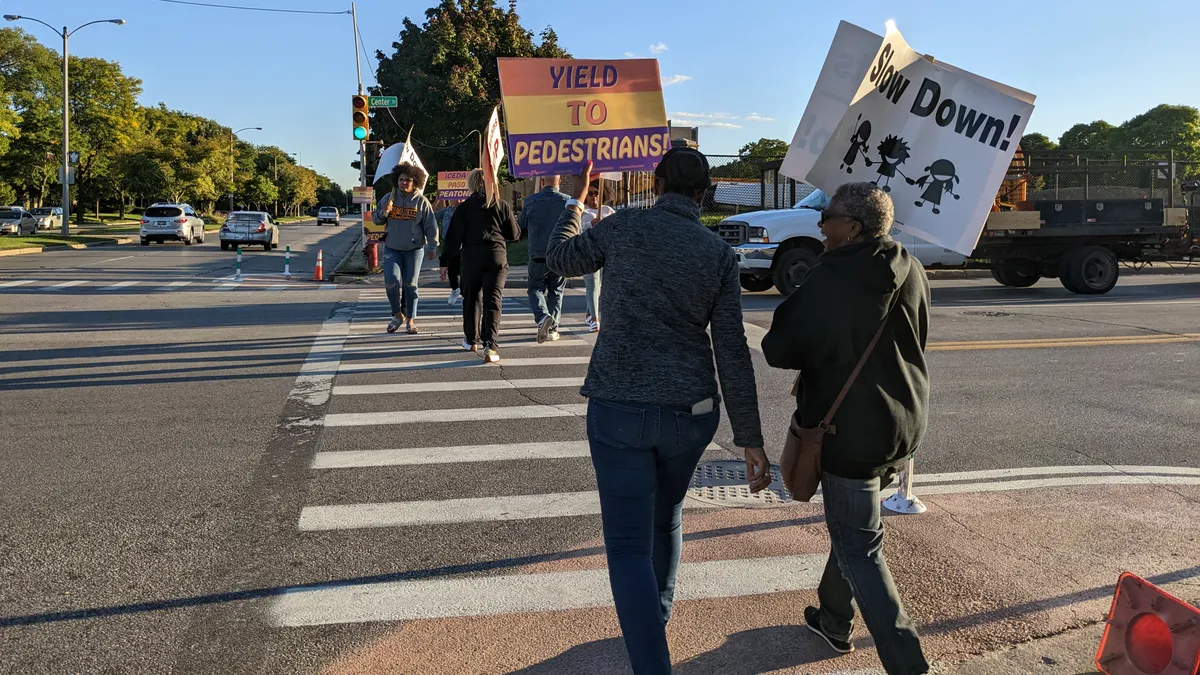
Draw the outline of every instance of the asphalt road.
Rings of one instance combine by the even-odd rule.
[[[602,547],[577,386],[590,352],[580,290],[568,297],[568,329],[561,342],[538,348],[520,295],[510,289],[502,363],[484,367],[457,347],[457,311],[431,283],[424,295],[420,336],[386,335],[382,288],[281,281],[281,252],[247,254],[248,281],[234,284],[229,256],[211,242],[199,248],[134,246],[1,259],[0,449],[0,672],[625,673],[623,650],[606,592]],[[1200,598],[1200,546],[1193,525],[1200,516],[1200,468],[1195,420],[1200,401],[1200,275],[1131,277],[1102,299],[1069,296],[1059,288],[1005,289],[970,280],[936,281],[931,362],[935,382],[930,436],[918,459],[916,490],[930,511],[888,519],[887,553],[930,655],[950,672],[971,656],[1095,623],[1106,609],[1117,572],[1133,568],[1193,602]],[[836,659],[800,626],[828,547],[817,503],[771,508],[707,508],[694,499],[685,518],[685,564],[670,638],[679,673],[870,672],[878,665],[868,636],[859,629],[856,655]],[[304,274],[320,247],[329,274],[353,233],[289,225],[283,243],[293,243],[293,271]],[[792,376],[769,368],[754,354],[771,457],[778,455]],[[779,296],[763,293],[744,298],[749,333],[767,326]],[[706,461],[737,458],[724,424]]]

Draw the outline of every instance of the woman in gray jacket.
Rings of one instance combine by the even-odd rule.
[[[418,334],[415,322],[419,295],[418,280],[422,263],[422,252],[429,261],[435,258],[438,239],[436,221],[432,207],[420,191],[427,178],[425,171],[410,163],[404,162],[397,165],[391,172],[395,187],[382,198],[372,217],[375,223],[386,222],[383,262],[385,288],[392,315],[386,331],[393,333],[405,324],[408,334]]]

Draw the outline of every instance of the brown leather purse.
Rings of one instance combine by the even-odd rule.
[[[836,435],[836,427],[831,422],[882,335],[899,295],[898,290],[896,297],[876,332],[824,418],[815,428],[801,428],[796,414],[792,417],[780,462],[780,471],[784,483],[795,501],[809,502],[815,494],[821,481],[821,454],[825,435]],[[793,396],[800,382],[799,375],[793,390]]]

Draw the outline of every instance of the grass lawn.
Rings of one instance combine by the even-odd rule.
[[[281,217],[274,220],[279,224],[288,224],[307,221],[314,221],[316,217],[304,216],[297,217],[293,216],[291,217]]]
[[[27,236],[6,236],[0,237],[0,250],[9,250],[25,248],[61,245],[68,243],[88,244],[102,242],[111,241],[111,237],[81,236],[62,237],[62,235],[40,234]]]
[[[712,228],[716,226],[720,221],[730,216],[729,215],[717,213],[707,213],[701,215],[700,219],[701,223],[707,227]]]

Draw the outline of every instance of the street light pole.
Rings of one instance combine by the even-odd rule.
[[[62,236],[70,236],[70,186],[71,182],[69,134],[69,63],[68,42],[70,36],[87,26],[100,23],[125,24],[125,20],[121,19],[98,20],[83,24],[70,31],[65,25],[61,31],[47,23],[35,18],[18,15],[4,15],[4,19],[11,22],[26,20],[36,22],[49,28],[61,37],[63,42],[62,61],[63,93],[63,129],[62,133],[63,159],[61,182],[62,186],[62,205],[63,215],[61,227]]]
[[[253,130],[262,131],[263,127],[248,127],[235,131],[231,130],[231,177],[229,193],[229,211],[232,213],[235,209],[234,199],[235,185],[236,160],[235,153],[235,134],[248,130]]]

